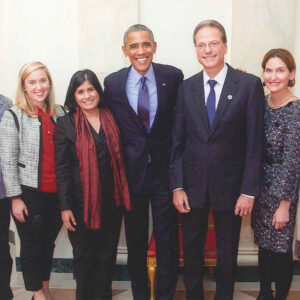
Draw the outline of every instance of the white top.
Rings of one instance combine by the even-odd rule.
[[[217,83],[214,88],[216,97],[216,108],[217,108],[222,90],[225,80],[227,74],[228,68],[226,64],[224,64],[224,66],[222,70],[213,78],[210,78],[204,70],[203,71],[203,79],[205,98],[205,104],[207,103],[207,99],[210,92],[210,85],[208,84],[208,80],[212,79],[216,81]]]

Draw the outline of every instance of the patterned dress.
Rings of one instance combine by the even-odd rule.
[[[266,102],[265,115],[265,123],[264,127],[265,131],[264,159],[263,164],[263,177],[261,182],[260,197],[256,199],[254,209],[252,216],[252,222],[255,242],[262,248],[275,252],[286,253],[292,251],[292,246],[298,196],[299,175],[300,167],[300,100],[295,100],[280,108],[276,109],[270,108]],[[282,229],[276,230],[272,224],[273,216],[280,203],[281,200],[291,200],[289,221]]]

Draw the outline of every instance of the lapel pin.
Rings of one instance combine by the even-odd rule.
[[[232,98],[232,95],[228,95],[227,98],[228,100],[232,100],[233,96]]]
[[[162,83],[162,86],[166,86],[166,83]]]

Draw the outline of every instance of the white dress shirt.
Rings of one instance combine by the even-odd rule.
[[[210,78],[204,70],[203,71],[203,81],[205,97],[205,104],[207,103],[207,99],[210,92],[210,85],[208,84],[208,80],[212,79],[216,81],[217,83],[214,88],[216,97],[216,108],[217,108],[225,80],[227,74],[228,68],[226,64],[224,64],[224,66],[222,70],[213,78]]]

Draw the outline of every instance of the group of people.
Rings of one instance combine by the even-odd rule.
[[[284,49],[273,49],[266,53],[262,61],[263,86],[260,78],[234,69],[225,62],[227,43],[225,30],[219,22],[207,19],[196,26],[193,36],[197,57],[204,70],[183,81],[183,72],[172,66],[152,63],[157,46],[152,31],[141,23],[129,27],[124,36],[123,52],[132,64],[104,78],[104,92],[96,75],[89,69],[76,72],[71,78],[63,107],[55,104],[52,79],[47,67],[39,62],[28,63],[21,68],[14,107],[7,97],[0,96],[0,225],[0,299],[9,300],[13,296],[9,285],[12,262],[9,252],[8,231],[11,210],[21,242],[20,262],[26,289],[33,292],[33,300],[53,300],[49,290],[49,281],[55,241],[62,224],[66,227],[73,250],[73,269],[76,281],[76,300],[108,300],[112,298],[112,281],[122,217],[124,216],[128,258],[128,269],[131,281],[133,300],[146,300],[150,298],[146,261],[148,244],[149,206],[151,200],[154,236],[156,243],[157,269],[155,292],[155,300],[172,300],[176,288],[178,265],[178,248],[177,213],[181,213],[182,223],[184,262],[184,279],[187,300],[203,300],[203,263],[209,208],[213,209],[217,246],[216,289],[215,300],[232,300],[242,217],[251,214],[255,240],[259,247],[260,300],[285,300],[291,284],[293,272],[292,244],[296,217],[300,164],[300,103],[289,88],[295,84],[295,63],[292,54]],[[271,93],[264,97],[263,84]],[[300,256],[300,240],[295,244]],[[270,286],[275,279],[275,294]]]

